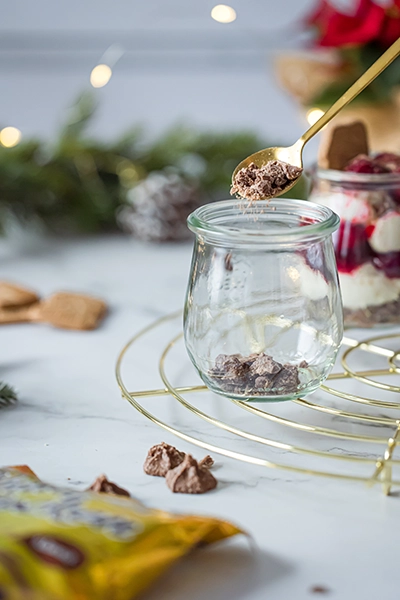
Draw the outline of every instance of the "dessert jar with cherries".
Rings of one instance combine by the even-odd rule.
[[[345,325],[352,326],[370,327],[375,325],[400,323],[400,157],[395,157],[398,163],[399,172],[379,167],[379,163],[367,158],[354,162],[347,171],[325,170],[318,170],[315,175],[314,183],[310,199],[331,209],[340,216],[340,227],[333,237],[343,303]]]
[[[247,207],[235,200],[219,202],[200,207],[188,217],[188,226],[196,235],[184,314],[184,332],[187,351],[201,378],[211,390],[238,400],[288,400],[314,391],[328,376],[341,343],[343,328],[342,307],[331,234],[338,228],[339,218],[328,208],[304,201],[278,198],[269,202],[261,201]]]

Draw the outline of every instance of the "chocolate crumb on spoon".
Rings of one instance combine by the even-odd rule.
[[[235,175],[233,179],[233,184],[230,191],[231,195],[236,195],[248,199],[251,203],[255,201],[272,198],[281,194],[287,189],[292,186],[293,182],[299,178],[303,170],[301,167],[294,166],[278,160],[271,160],[264,165],[259,167],[253,162],[239,170]]]

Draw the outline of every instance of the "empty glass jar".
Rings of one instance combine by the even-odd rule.
[[[206,385],[215,392],[242,400],[287,400],[312,392],[324,381],[333,366],[343,333],[342,307],[331,234],[338,228],[339,218],[328,208],[300,200],[277,199],[269,202],[260,202],[245,208],[236,200],[218,202],[200,207],[188,217],[188,226],[196,235],[184,315],[184,331],[186,347],[192,361]]]

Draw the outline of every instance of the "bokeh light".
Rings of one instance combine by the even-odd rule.
[[[0,144],[5,147],[10,148],[16,146],[20,142],[22,135],[19,129],[15,127],[10,126],[3,128],[0,132]]]
[[[313,125],[323,116],[324,112],[322,109],[316,108],[312,108],[307,111],[306,117],[309,124],[311,126]]]
[[[104,64],[100,64],[93,68],[90,77],[90,82],[93,87],[98,88],[104,87],[109,81],[112,75],[112,69],[108,65]]]
[[[231,6],[221,4],[214,7],[211,12],[211,17],[215,20],[221,23],[230,23],[236,20],[237,15],[235,10]]]

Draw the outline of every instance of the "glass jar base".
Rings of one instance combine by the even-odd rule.
[[[211,383],[203,377],[201,377],[209,390],[219,395],[242,402],[261,403],[275,403],[294,400],[310,394],[316,391],[319,387],[320,383],[286,394],[264,394],[258,393],[253,395],[251,394],[240,394],[221,389]]]

